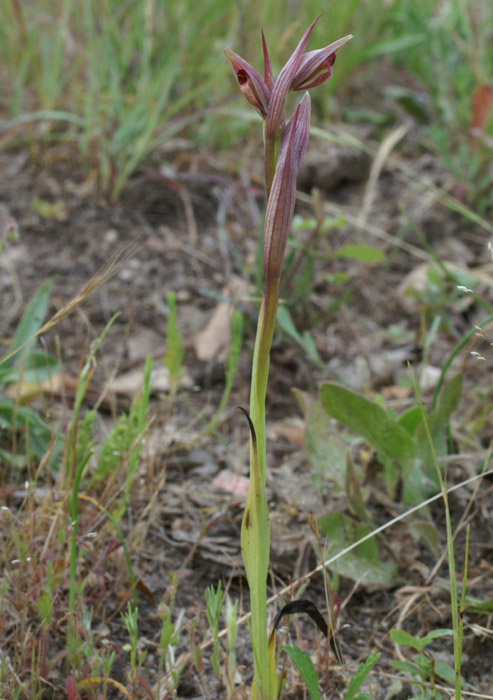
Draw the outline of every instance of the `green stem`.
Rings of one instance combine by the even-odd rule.
[[[269,562],[270,534],[268,507],[265,487],[266,474],[265,402],[269,369],[269,358],[275,326],[279,293],[279,277],[267,284],[259,315],[252,370],[250,405],[250,417],[253,428],[250,444],[250,484],[242,527],[242,551],[250,591],[251,605],[251,635],[254,654],[254,663],[255,673],[251,696],[252,700],[273,700],[276,694],[275,645],[268,643],[267,624],[267,579]]]
[[[250,416],[256,432],[259,467],[262,479],[265,486],[266,464],[265,417],[265,403],[269,370],[270,352],[275,328],[279,293],[280,280],[278,278],[267,284],[259,314],[252,370],[250,402]]]

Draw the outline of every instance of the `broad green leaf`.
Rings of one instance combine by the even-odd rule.
[[[311,332],[305,329],[302,336],[303,342],[303,346],[308,358],[315,364],[319,367],[323,366],[316,346],[314,338]]]
[[[309,655],[300,650],[298,647],[292,646],[285,646],[284,650],[288,655],[297,668],[304,682],[312,700],[320,700],[320,695],[319,691],[317,674],[313,663]]]
[[[18,366],[22,363],[27,366],[36,341],[33,337],[42,326],[47,310],[51,288],[53,283],[53,279],[49,279],[40,286],[29,302],[18,325],[10,351],[14,351],[24,346],[22,350],[12,358],[12,366]]]
[[[43,421],[34,410],[28,407],[16,404],[5,397],[0,397],[0,428],[7,431],[18,432],[23,440],[23,446],[26,451],[26,464],[33,454],[38,462],[43,458],[51,442],[56,438],[55,446],[52,452],[51,463],[55,465],[57,457],[62,445],[61,441],[54,431],[53,427]]]
[[[334,258],[339,258],[355,260],[368,263],[379,263],[384,257],[384,252],[375,247],[363,244],[350,244],[340,247],[334,254]]]
[[[437,421],[443,426],[450,417],[453,412],[458,408],[460,400],[462,388],[462,373],[459,373],[447,383],[440,393],[437,410]]]
[[[400,661],[390,661],[389,664],[397,670],[409,673],[413,675],[420,675],[420,670],[417,665],[410,662]]]
[[[440,489],[437,476],[433,463],[428,461],[426,471],[423,465],[423,461],[420,457],[411,468],[404,483],[403,501],[404,505],[416,504],[425,500]]]
[[[398,423],[412,436],[415,434],[416,430],[422,419],[420,407],[418,405],[414,405],[399,416]]]
[[[453,630],[450,628],[440,628],[431,631],[421,639],[426,645],[430,643],[431,640],[442,637],[446,636],[453,637]]]
[[[309,462],[312,467],[319,482],[328,480],[333,482],[336,487],[342,490],[345,486],[346,466],[346,458],[348,450],[348,445],[335,427],[319,400],[307,393],[292,389],[303,413],[305,424],[304,449]]]
[[[321,393],[322,403],[327,413],[351,430],[365,438],[374,448],[398,463],[406,474],[412,465],[416,451],[416,446],[411,436],[378,405],[347,389],[335,384],[329,383],[322,386]]]
[[[374,538],[370,538],[328,566],[334,569],[341,575],[367,583],[389,584],[395,580],[397,573],[397,566],[381,561],[378,548]],[[370,533],[370,527],[340,513],[331,513],[321,516],[317,521],[318,527],[321,533],[327,536],[327,541],[329,548],[329,559]]]
[[[425,426],[422,421],[416,430],[415,437],[418,448],[419,458],[414,466],[404,487],[404,503],[409,504],[423,500],[440,488]],[[460,400],[462,385],[462,374],[459,373],[446,384],[440,393],[437,406],[428,417],[428,424],[435,451],[438,457],[446,456],[447,451],[446,427],[451,415],[458,407]]]
[[[456,684],[455,683],[455,669],[441,661],[435,661],[435,674],[452,685]],[[465,679],[461,675],[460,680],[460,684],[463,688],[465,684]]]
[[[381,657],[381,653],[377,653],[370,656],[365,662],[361,664],[350,682],[345,696],[345,700],[354,700],[356,694],[364,681],[375,665]]]
[[[350,509],[352,514],[361,521],[368,522],[370,519],[366,510],[364,497],[362,491],[360,481],[353,462],[350,451],[348,450],[346,460],[346,474],[345,485],[346,493]]]
[[[390,637],[392,641],[402,646],[410,646],[419,651],[423,650],[424,645],[419,637],[414,636],[402,630],[396,629],[392,629],[390,632]]]
[[[479,613],[488,614],[493,614],[493,600],[489,600],[483,601],[473,598],[467,597],[465,603],[465,609],[471,611]]]

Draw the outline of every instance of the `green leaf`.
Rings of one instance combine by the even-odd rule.
[[[395,565],[382,562],[379,555],[379,550],[374,538],[370,538],[337,560],[330,568],[336,568],[338,573],[354,580],[360,580],[366,583],[389,584],[396,580],[397,569]],[[321,516],[317,521],[318,527],[321,533],[327,535],[330,548],[330,557],[334,556],[371,532],[370,527],[340,513],[331,513]]]
[[[473,611],[478,613],[491,614],[493,613],[493,600],[489,600],[483,601],[474,598],[468,597],[465,602],[465,610]]]
[[[375,247],[363,244],[350,244],[340,247],[334,254],[334,258],[339,258],[355,260],[368,263],[379,263],[384,257],[384,252]]]
[[[437,421],[443,426],[450,417],[453,412],[458,408],[460,400],[462,387],[462,373],[459,373],[448,382],[446,386],[442,390],[439,399],[437,411]]]
[[[37,339],[32,337],[38,332],[42,325],[47,311],[50,293],[53,282],[53,279],[49,279],[40,286],[29,302],[18,325],[10,351],[11,352],[15,351],[24,346],[12,360],[12,365],[18,367],[23,363],[26,367],[35,345]]]
[[[413,675],[420,675],[420,670],[417,665],[409,662],[401,661],[390,661],[390,665],[396,669],[400,671],[409,673]]]
[[[335,384],[328,383],[322,386],[321,393],[322,403],[327,413],[351,430],[365,438],[375,449],[399,463],[406,475],[412,465],[416,451],[416,445],[411,436],[378,405],[347,389]]]
[[[435,674],[452,685],[455,685],[455,672],[454,668],[443,662],[439,661],[435,661],[434,668],[435,666]],[[460,680],[460,684],[462,688],[465,684],[465,680],[461,675]]]
[[[294,393],[302,411],[305,422],[305,430],[304,447],[307,458],[319,481],[331,480],[338,489],[344,489],[346,473],[346,457],[348,450],[348,445],[335,427],[318,399],[305,392],[293,389]]]
[[[396,629],[392,629],[390,632],[390,637],[392,641],[402,646],[412,646],[415,650],[420,651],[423,649],[424,645],[419,637],[414,636],[402,630]]]
[[[434,639],[446,636],[453,637],[453,629],[447,628],[438,628],[440,629],[433,630],[426,635],[422,638],[423,646],[430,644]]]
[[[399,425],[400,425],[412,436],[415,434],[416,430],[422,419],[420,407],[417,405],[411,407],[401,414],[398,420]]]
[[[365,662],[361,664],[350,682],[345,696],[345,700],[354,700],[356,694],[364,681],[375,665],[381,657],[381,653],[377,653],[370,656]]]
[[[288,655],[297,668],[304,682],[312,700],[320,700],[320,695],[319,691],[317,674],[313,663],[309,655],[300,650],[298,647],[292,646],[285,646],[284,650]]]
[[[286,306],[279,306],[277,310],[277,322],[282,331],[298,344],[303,350],[312,362],[320,367],[322,366],[312,335],[306,331],[302,336],[297,329]]]
[[[404,493],[403,500],[405,504],[415,503],[425,499],[440,488],[430,447],[426,426],[422,421],[416,430],[415,435],[419,458],[414,465],[404,485]],[[438,457],[446,456],[448,451],[446,428],[451,415],[458,407],[460,401],[462,386],[462,375],[460,372],[444,386],[439,396],[436,408],[432,411],[428,418],[428,424],[435,451]]]
[[[36,382],[41,383],[53,376],[59,369],[58,363],[55,357],[47,353],[33,350],[29,362],[29,367],[25,368],[19,367],[14,367],[3,372],[0,371],[0,384],[9,384],[21,381],[24,383],[32,383]]]

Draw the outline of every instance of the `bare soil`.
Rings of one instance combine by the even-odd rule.
[[[119,313],[102,346],[85,407],[92,408],[109,381],[143,365],[149,353],[159,365],[166,349],[167,291],[176,292],[179,324],[185,339],[188,382],[171,403],[165,391],[155,391],[152,401],[153,422],[133,488],[131,506],[123,524],[138,586],[140,645],[147,654],[141,673],[151,688],[156,682],[160,629],[159,601],[168,600],[172,572],[179,572],[175,611],[183,611],[185,624],[197,619],[196,644],[206,637],[204,589],[220,580],[244,612],[249,607],[239,545],[243,495],[218,486],[217,477],[228,472],[248,476],[247,424],[235,407],[248,405],[249,374],[257,301],[253,280],[263,201],[260,154],[251,149],[234,162],[208,155],[173,157],[164,175],[156,165],[145,168],[130,181],[119,204],[109,204],[67,144],[45,148],[20,148],[0,152],[1,216],[16,218],[20,236],[6,247],[0,257],[1,337],[8,343],[29,297],[49,276],[54,278],[49,314],[66,305],[124,246],[138,242],[130,257],[121,256],[106,280],[85,302],[42,339],[43,344],[61,359],[66,377],[76,377],[90,345],[113,315]],[[306,513],[318,516],[333,510],[347,511],[346,497],[325,480],[318,489],[303,446],[303,419],[292,387],[316,396],[322,381],[338,380],[361,392],[382,393],[398,413],[413,402],[411,393],[400,386],[410,361],[415,367],[425,354],[423,324],[439,312],[444,320],[425,360],[429,368],[440,368],[457,341],[487,314],[473,299],[461,300],[452,286],[440,294],[408,298],[398,289],[406,275],[423,264],[427,256],[408,229],[402,238],[404,207],[441,259],[470,270],[488,264],[486,233],[430,197],[431,186],[449,186],[447,176],[430,156],[421,152],[413,133],[380,175],[365,227],[353,225],[362,210],[371,160],[345,146],[332,146],[320,159],[320,145],[312,145],[300,182],[305,196],[300,198],[298,213],[312,214],[307,198],[315,185],[332,212],[345,211],[348,222],[315,242],[322,252],[362,240],[385,251],[385,261],[376,267],[338,261],[330,272],[348,272],[350,280],[341,293],[330,281],[325,261],[316,261],[310,291],[290,312],[299,331],[311,330],[322,364],[317,367],[293,341],[279,331],[274,342],[267,412],[269,420],[269,495],[272,518],[272,593],[311,571],[319,561]],[[385,531],[383,543],[399,567],[399,577],[391,587],[371,586],[340,577],[337,593],[343,603],[338,641],[345,667],[341,670],[311,621],[290,622],[291,637],[314,656],[321,674],[330,665],[327,697],[341,697],[360,660],[377,651],[384,652],[371,681],[375,698],[406,698],[414,694],[387,662],[398,654],[387,633],[396,625],[416,635],[451,625],[443,509],[439,502],[429,512],[440,538],[434,554],[403,524]],[[97,644],[110,641],[118,653],[112,677],[124,684],[130,661],[120,614],[129,599],[129,584],[121,548],[109,530],[102,550],[94,551],[89,538],[83,539],[80,567],[90,580],[84,591],[85,603],[92,608]],[[460,525],[456,541],[458,571],[463,569],[465,529],[461,517],[470,503],[466,519],[471,527],[467,595],[491,601],[493,568],[492,479],[486,477],[470,505],[474,484],[451,496],[453,524]],[[215,433],[203,438],[201,428],[219,403],[225,379],[221,351],[203,362],[197,356],[197,339],[238,278],[248,280],[237,303],[245,318],[244,343],[234,391]],[[468,690],[491,694],[493,638],[489,616],[465,615],[463,670]],[[480,363],[463,350],[455,369],[464,371],[464,392],[453,434],[458,444],[467,429],[464,417],[479,391],[491,392],[491,347],[479,338],[475,347],[487,360]],[[402,511],[402,506],[388,501],[378,478],[366,473],[367,503],[377,526]],[[61,393],[36,398],[34,407],[67,425],[74,388],[67,380]],[[1,503],[16,510],[27,473],[17,473],[0,464]],[[110,428],[119,412],[128,410],[131,394],[107,392],[99,407],[101,436]],[[238,642],[238,698],[252,677],[247,625],[242,624]],[[177,694],[184,698],[205,697],[197,667],[187,664]],[[472,476],[480,460],[465,457],[452,462],[448,470],[449,484]],[[324,610],[325,600],[322,576],[312,577],[304,594]],[[467,448],[467,453],[481,454],[493,435],[490,419]],[[88,503],[82,508],[81,533],[103,526]],[[224,697],[226,691],[214,680],[205,650],[205,675],[210,697]],[[453,664],[450,639],[432,645],[435,658]],[[54,667],[46,697],[59,697],[60,670]],[[49,641],[48,656],[53,658],[64,644],[56,629]],[[353,457],[364,473],[371,468],[360,445]],[[305,697],[293,674],[288,685],[288,697]],[[45,474],[40,483],[53,494],[58,476]],[[413,186],[402,174],[402,163],[418,173]],[[190,649],[190,638],[183,633],[179,651]],[[491,287],[481,284],[479,289],[492,301]],[[9,650],[9,625],[1,645]],[[134,697],[149,697],[141,687]]]

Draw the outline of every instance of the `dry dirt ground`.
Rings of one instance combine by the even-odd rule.
[[[263,203],[260,154],[250,147],[231,163],[211,156],[175,155],[164,170],[148,166],[130,181],[119,204],[107,203],[68,145],[0,152],[1,216],[16,218],[20,238],[9,243],[0,256],[1,336],[8,343],[26,302],[42,281],[54,277],[49,313],[59,310],[125,246],[136,241],[138,246],[116,264],[107,281],[41,341],[62,360],[66,377],[76,377],[89,346],[115,312],[119,315],[102,345],[85,407],[98,402],[102,389],[124,375],[131,385],[117,395],[107,389],[99,407],[101,436],[111,425],[116,413],[127,409],[136,382],[132,370],[142,371],[145,357],[151,353],[159,365],[166,349],[167,291],[176,293],[179,325],[185,340],[187,382],[171,403],[163,386],[152,394],[153,423],[136,477],[124,529],[139,585],[140,648],[147,653],[142,672],[150,687],[155,683],[160,625],[157,608],[170,585],[170,573],[179,571],[175,611],[183,611],[185,623],[197,617],[196,642],[205,638],[204,589],[220,579],[245,611],[249,608],[238,543],[244,494],[231,486],[230,472],[245,478],[248,460],[247,426],[235,406],[248,406],[249,369],[257,303],[253,279]],[[354,262],[331,263],[331,272],[346,271],[351,279],[340,293],[328,279],[326,260],[316,260],[309,293],[290,312],[299,331],[311,329],[322,365],[316,366],[292,339],[279,331],[273,347],[267,413],[269,420],[269,494],[272,516],[272,592],[309,572],[318,562],[314,540],[306,516],[347,509],[344,493],[336,493],[327,478],[317,487],[303,445],[303,418],[291,388],[315,395],[323,380],[341,381],[361,392],[381,392],[398,413],[413,402],[412,395],[397,382],[407,373],[407,362],[420,363],[424,353],[423,325],[439,312],[445,321],[426,358],[432,377],[459,339],[486,315],[479,305],[464,299],[451,287],[434,295],[425,289],[417,300],[403,295],[402,281],[414,270],[420,285],[427,256],[403,221],[404,207],[442,260],[491,275],[485,231],[433,200],[434,188],[451,188],[447,176],[429,155],[421,153],[411,130],[405,143],[383,168],[375,188],[367,188],[371,158],[348,146],[312,144],[300,182],[299,212],[311,216],[310,192],[319,186],[329,214],[346,214],[346,223],[315,242],[323,254],[344,244],[364,241],[385,251],[385,262],[370,267]],[[417,635],[450,624],[443,508],[435,503],[430,513],[441,540],[436,554],[415,539],[405,524],[386,531],[383,542],[400,569],[393,586],[371,586],[340,577],[337,592],[343,602],[338,640],[345,667],[342,671],[331,657],[327,697],[340,697],[359,660],[378,650],[384,652],[371,681],[376,698],[411,697],[410,687],[387,663],[399,656],[387,633],[396,625]],[[108,535],[105,552],[83,554],[93,568],[91,583],[85,590],[86,603],[93,606],[97,638],[109,638],[118,650],[115,678],[124,679],[129,660],[119,614],[128,599],[128,581],[120,550]],[[468,594],[491,601],[493,568],[492,479],[486,478],[470,504],[473,486],[457,491],[451,499],[453,525],[457,526],[467,506],[471,531]],[[201,335],[222,302],[228,311],[234,295],[245,320],[243,349],[233,392],[215,433],[203,438],[200,430],[219,402],[224,382],[224,324],[208,335]],[[469,690],[492,694],[493,634],[488,616],[465,615],[463,671]],[[465,387],[460,411],[462,419],[478,391],[491,391],[491,347],[479,338],[476,347],[488,360],[479,364],[465,351],[459,356]],[[403,510],[385,498],[378,480],[368,478],[367,505],[379,525]],[[319,633],[308,620],[290,624],[292,638],[320,660],[327,653]],[[73,396],[68,378],[63,392],[37,399],[36,407],[66,423]],[[1,503],[17,508],[15,494],[26,477],[0,466]],[[246,624],[240,627],[237,653],[240,685],[252,677]],[[182,674],[178,697],[204,697],[197,668],[189,664]],[[480,460],[463,458],[451,463],[448,480],[457,482],[473,474]],[[465,451],[478,454],[488,445],[493,433],[490,420]],[[323,579],[315,575],[304,594],[324,609]],[[433,647],[435,658],[452,663],[451,642],[438,640]],[[215,684],[204,652],[210,697],[222,697],[225,691]],[[462,570],[464,534],[463,522],[456,538],[458,570]],[[302,688],[291,678],[289,697],[304,697]],[[361,445],[353,456],[363,471],[372,463],[360,459]],[[189,637],[183,634],[177,655],[190,648]],[[491,300],[492,294],[483,277],[479,290]],[[48,491],[55,485],[56,474],[43,480]],[[59,643],[54,633],[50,653],[55,655]],[[402,165],[413,168],[414,177],[403,174]],[[3,646],[9,645],[8,625]]]

